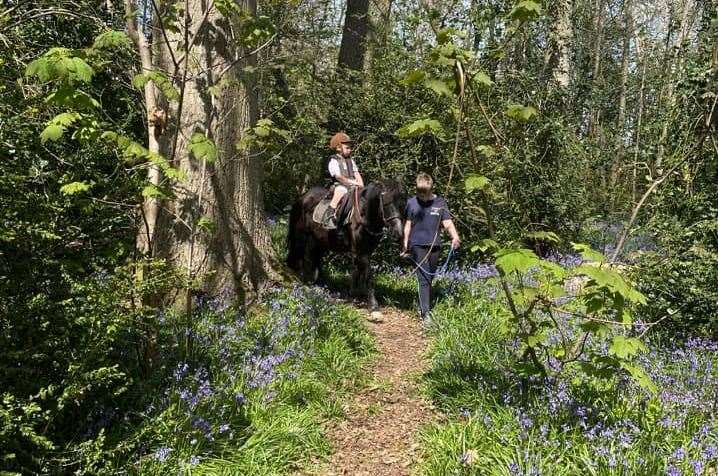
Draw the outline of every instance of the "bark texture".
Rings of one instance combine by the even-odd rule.
[[[364,66],[369,28],[369,8],[370,4],[369,0],[347,0],[346,12],[342,38],[339,55],[339,66],[344,67],[356,71],[362,71]]]
[[[560,87],[567,88],[570,83],[571,70],[570,53],[570,46],[573,35],[571,20],[571,15],[573,4],[573,0],[555,0],[550,3],[549,12],[552,19],[549,38],[551,51],[550,64],[553,79]]]
[[[206,291],[212,294],[227,292],[241,296],[247,291],[259,291],[267,282],[277,278],[278,265],[274,257],[265,219],[261,189],[263,167],[259,157],[238,150],[237,145],[245,130],[256,122],[258,113],[257,92],[250,75],[241,73],[245,68],[254,66],[256,58],[238,45],[232,23],[211,6],[212,1],[190,0],[186,18],[188,32],[168,33],[168,41],[162,48],[161,65],[164,70],[172,71],[175,63],[169,50],[179,51],[186,42],[193,46],[186,55],[180,56],[180,102],[170,106],[170,116],[176,126],[176,141],[171,133],[162,141],[164,156],[174,158],[174,164],[188,179],[175,185],[175,198],[164,204],[159,217],[156,235],[155,256],[168,259],[172,263],[186,270],[188,277],[202,283]],[[194,133],[201,133],[215,142],[219,154],[215,163],[208,163],[193,156],[188,147]],[[252,14],[256,13],[256,1],[243,0],[237,3]],[[208,226],[197,226],[203,220]]]

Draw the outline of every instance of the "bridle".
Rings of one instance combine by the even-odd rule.
[[[367,227],[363,227],[370,235],[375,236],[382,236],[384,233],[384,229],[389,226],[390,221],[399,220],[401,223],[401,216],[399,211],[395,205],[393,208],[393,213],[388,216],[386,209],[386,205],[383,199],[386,192],[382,191],[379,195],[380,207],[379,206],[382,222],[382,226],[381,230],[377,232],[372,230]],[[390,204],[390,206],[394,204]]]

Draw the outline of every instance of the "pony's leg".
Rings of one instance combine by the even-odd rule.
[[[302,280],[308,283],[315,283],[317,279],[317,273],[316,262],[314,258],[318,247],[316,240],[311,236],[307,236],[306,238],[303,261]]]
[[[313,274],[311,278],[311,282],[315,284],[318,283],[321,277],[321,267],[322,251],[320,246],[318,242],[314,239],[314,246],[311,253],[310,257],[312,264]]]
[[[372,280],[369,257],[368,255],[359,255],[355,257],[355,267],[357,279],[357,290],[360,295],[366,298],[368,307],[373,310],[377,308],[378,304],[375,298]]]
[[[367,255],[366,263],[366,267],[365,274],[366,272],[365,280],[367,292],[367,301],[369,308],[373,311],[377,310],[379,306],[377,301],[375,295],[374,279],[369,260],[369,258]]]

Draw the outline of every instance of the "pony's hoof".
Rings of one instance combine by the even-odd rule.
[[[383,322],[383,313],[379,311],[372,311],[370,314],[370,319],[375,322]]]

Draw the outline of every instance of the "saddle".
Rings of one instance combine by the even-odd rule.
[[[337,207],[336,220],[337,228],[340,228],[352,218],[355,209],[354,205],[357,189],[352,187],[349,192],[341,199]],[[313,221],[321,225],[326,229],[333,229],[328,227],[327,227],[323,220],[326,211],[330,204],[333,193],[333,187],[328,189],[324,197],[313,210],[312,217]]]

